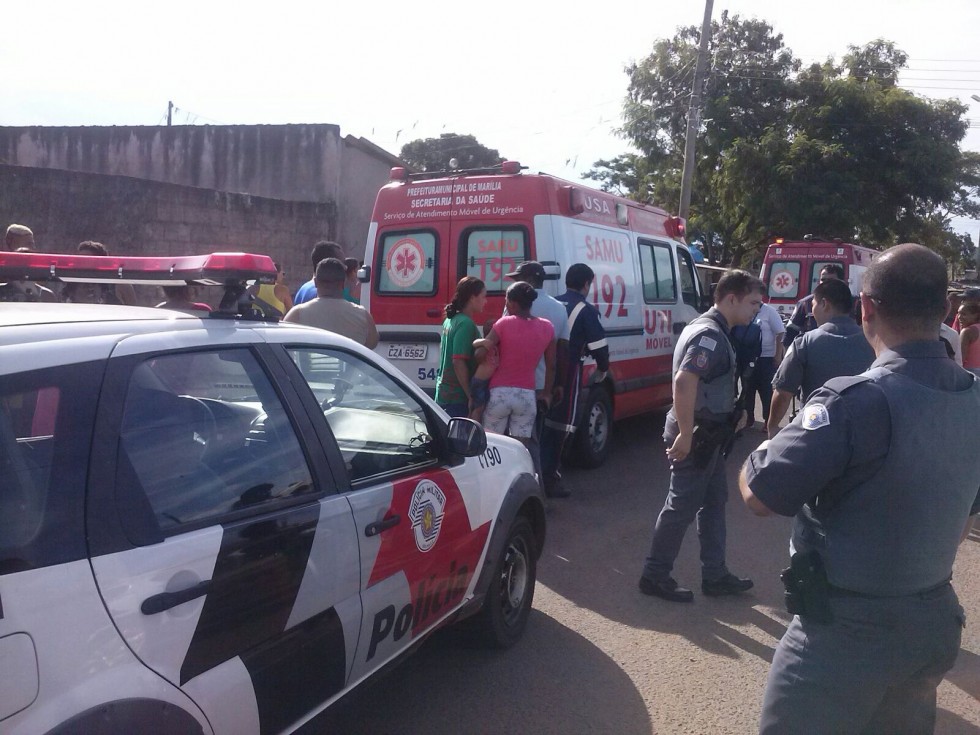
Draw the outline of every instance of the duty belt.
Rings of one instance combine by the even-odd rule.
[[[828,586],[828,593],[830,597],[845,598],[876,599],[887,599],[916,598],[925,600],[939,598],[951,584],[951,578],[948,578],[938,584],[916,592],[891,595],[882,595],[860,592],[843,588],[830,584]]]

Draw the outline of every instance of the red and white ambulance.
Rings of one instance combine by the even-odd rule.
[[[565,292],[564,275],[570,264],[587,263],[596,273],[591,299],[600,312],[609,342],[611,370],[603,385],[589,386],[580,403],[585,431],[579,430],[578,454],[591,466],[600,463],[608,452],[610,420],[662,408],[671,402],[671,363],[675,337],[702,309],[702,292],[690,252],[682,241],[685,223],[665,211],[543,174],[525,174],[518,162],[509,161],[494,169],[452,172],[440,178],[419,179],[400,168],[392,169],[391,181],[378,194],[366,247],[362,302],[372,313],[382,338],[377,350],[430,393],[434,391],[439,361],[439,341],[444,305],[451,300],[458,279],[471,274],[485,281],[490,296],[478,323],[501,316],[508,280],[503,276],[523,260],[541,261],[549,278],[544,288],[554,296]],[[584,385],[594,367],[590,360]]]
[[[820,271],[828,264],[838,264],[842,266],[852,294],[856,296],[860,291],[863,274],[878,252],[869,248],[836,240],[828,241],[810,238],[799,241],[785,241],[780,237],[767,247],[760,276],[767,286],[767,301],[787,320],[790,316],[798,300],[810,294],[818,283]]]

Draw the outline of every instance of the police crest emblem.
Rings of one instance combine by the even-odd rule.
[[[433,548],[438,538],[445,510],[446,496],[436,484],[430,480],[426,479],[419,482],[414,491],[410,505],[408,515],[413,530],[417,548],[422,552],[427,552]]]
[[[830,421],[829,414],[825,406],[821,404],[813,404],[805,407],[803,411],[803,418],[802,425],[805,430],[815,430],[830,425]]]

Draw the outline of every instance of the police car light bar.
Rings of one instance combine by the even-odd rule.
[[[57,254],[26,252],[0,252],[0,281],[17,280],[72,282],[121,283],[152,285],[181,285],[189,282],[201,285],[226,285],[252,280],[270,284],[275,282],[277,273],[274,263],[269,256],[245,253],[214,253],[206,255],[166,257],[116,256],[100,256],[76,254]]]

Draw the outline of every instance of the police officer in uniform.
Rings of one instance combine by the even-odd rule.
[[[945,264],[939,256],[920,245],[903,244],[883,252],[866,271],[861,297],[863,329],[878,359],[860,376],[834,378],[812,396],[798,418],[749,456],[739,480],[743,499],[757,515],[794,515],[791,567],[782,573],[792,620],[773,657],[759,726],[762,733],[932,733],[936,719],[936,688],[957,657],[965,617],[950,582],[957,547],[980,508],[980,467],[975,441],[980,432],[980,381],[950,360],[936,335],[947,308]]]
[[[786,348],[790,347],[796,338],[816,328],[818,325],[813,314],[813,294],[811,293],[798,301],[792,313],[783,338],[783,343]],[[842,265],[837,263],[828,263],[821,268],[819,275],[819,282],[823,283],[829,280],[837,280],[844,281],[844,269]]]
[[[583,361],[588,355],[596,360],[596,370],[592,377],[593,383],[601,383],[609,371],[609,351],[604,329],[601,324],[599,312],[588,300],[588,295],[595,277],[594,271],[585,263],[575,263],[568,268],[565,276],[566,292],[556,298],[564,305],[567,313],[568,358],[555,380],[559,400],[550,409],[545,419],[541,439],[541,460],[544,491],[548,497],[568,497],[571,491],[563,484],[560,471],[562,451],[567,437],[575,432]]]
[[[769,439],[778,432],[780,423],[794,395],[801,390],[804,401],[817,389],[832,378],[859,374],[870,366],[875,356],[861,328],[852,318],[853,298],[847,284],[840,280],[832,279],[819,283],[814,290],[812,308],[818,327],[795,339],[771,383],[775,392],[767,424]]]
[[[728,493],[723,452],[725,446],[745,422],[744,410],[740,418],[735,416],[736,355],[729,338],[730,327],[752,323],[761,305],[764,286],[760,280],[742,270],[729,270],[720,278],[715,290],[715,306],[689,324],[680,335],[673,356],[673,405],[667,416],[664,433],[671,469],[669,493],[655,525],[651,549],[639,581],[639,588],[644,593],[675,602],[693,602],[693,592],[678,585],[670,574],[688,526],[697,518],[701,552],[703,594],[714,596],[743,592],[754,586],[751,580],[739,578],[729,571],[725,562],[726,529],[725,508]]]

